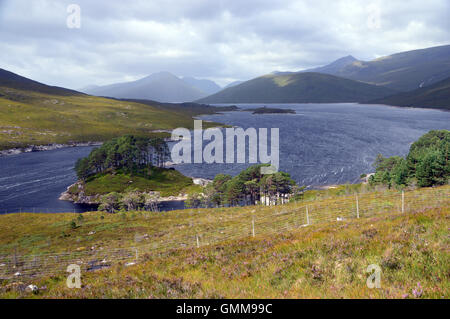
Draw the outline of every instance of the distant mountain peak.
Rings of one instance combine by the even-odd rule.
[[[171,78],[178,78],[177,76],[167,71],[159,71],[161,72],[156,72],[149,75],[137,81],[140,81],[145,80],[143,81],[150,80],[157,80]]]
[[[347,55],[336,60],[327,65],[320,67],[315,68],[301,71],[302,72],[315,72],[329,74],[335,75],[340,69],[344,68],[349,65],[359,61],[351,55]]]
[[[347,55],[347,56],[341,58],[335,61],[334,63],[339,62],[351,62],[358,61],[358,59],[357,59],[351,55]]]
[[[357,60],[350,55],[339,59],[325,66],[305,71],[324,73],[373,84],[385,86],[398,91],[408,91],[416,89],[419,85],[427,86],[450,77],[450,45],[440,46],[396,53],[390,55],[379,57],[370,61],[363,61]]]
[[[155,75],[173,76],[175,77],[177,76],[172,73],[168,71],[158,71],[160,72],[156,72],[150,75],[150,76]]]
[[[209,94],[213,94],[221,90],[221,88],[218,84],[211,80],[205,79],[201,79],[190,76],[185,76],[181,78],[181,79],[188,84],[193,87],[209,95]]]
[[[119,83],[94,88],[86,91],[88,93],[94,95],[121,98],[144,99],[159,101],[160,102],[187,102],[195,100],[208,95],[209,93],[202,90],[196,85],[191,84],[168,71],[159,71],[151,74],[138,80],[129,82]],[[211,91],[215,93],[217,91]]]
[[[336,60],[327,65],[322,67],[323,68],[329,68],[334,66],[345,67],[345,66],[357,61],[360,61],[351,55],[347,55]]]

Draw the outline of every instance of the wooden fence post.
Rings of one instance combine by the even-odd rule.
[[[359,204],[358,195],[356,195],[356,203],[357,217],[359,220]]]
[[[199,237],[200,236],[196,235],[196,240],[197,248],[200,248]]]
[[[13,265],[14,263],[13,268],[17,268],[17,247],[14,248]]]
[[[255,237],[255,233],[254,220],[254,216],[252,219],[252,236]]]
[[[308,205],[306,205],[306,213],[307,225],[309,225],[310,224],[309,217]]]
[[[402,189],[402,213],[404,213],[404,192]]]

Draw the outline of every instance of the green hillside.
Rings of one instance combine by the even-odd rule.
[[[210,114],[221,111],[235,110],[237,107],[214,107],[207,105],[192,103],[183,103],[175,104],[144,100],[121,100],[91,96],[75,91],[63,88],[50,86],[31,80],[0,68],[0,150],[24,147],[32,145],[62,144],[69,143],[97,141],[103,141],[126,134],[133,134],[139,136],[167,136],[169,130],[179,127],[193,128],[193,117],[202,114]],[[205,127],[218,126],[222,124],[207,122]]]
[[[293,74],[271,74],[259,77],[235,86],[231,87],[205,98],[198,100],[198,102],[207,103],[327,103],[350,102],[363,102],[372,99],[384,97],[393,94],[393,90],[386,88],[324,74],[316,73],[295,73]]]
[[[81,95],[64,96],[60,95],[51,95],[2,87],[0,87],[0,150],[23,147],[30,145],[44,145],[54,143],[61,143],[99,141],[103,141],[126,134],[131,134],[142,136],[167,135],[164,131],[179,127],[191,128],[193,124],[192,116],[208,112],[213,112],[214,108],[197,106],[194,108],[174,106],[170,109],[159,105],[153,106],[139,103]],[[207,126],[220,125],[208,122],[203,124]]]
[[[356,61],[341,68],[324,72],[334,75],[373,84],[385,86],[389,88],[401,91],[408,91],[416,89],[420,87],[429,85],[450,77],[450,45],[403,52],[383,57],[370,61]]]
[[[450,77],[437,83],[408,92],[398,94],[384,98],[371,101],[374,103],[384,104],[396,106],[419,107],[432,108],[438,108],[450,110]]]

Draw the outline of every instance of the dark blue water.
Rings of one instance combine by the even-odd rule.
[[[58,200],[60,194],[66,190],[69,185],[73,184],[76,180],[76,175],[73,169],[75,163],[77,159],[88,156],[91,151],[94,147],[83,147],[65,148],[57,150],[19,154],[5,157],[0,157],[0,214],[6,213],[23,212],[79,212],[92,211],[97,209],[97,205],[86,205],[74,204],[71,202]],[[162,202],[159,206],[159,211],[167,211],[184,208],[184,201],[175,201],[173,202]]]
[[[249,112],[230,112],[223,114],[203,116],[202,119],[243,127],[268,128],[278,127],[280,131],[280,169],[289,173],[301,185],[310,185],[314,186],[358,181],[360,174],[373,171],[372,164],[378,152],[388,156],[406,154],[411,143],[430,130],[435,129],[450,129],[450,113],[436,110],[398,108],[383,106],[348,104],[312,104],[274,105],[269,106],[295,109],[297,114],[275,114],[253,115]],[[61,193],[77,179],[72,167],[77,159],[88,155],[93,147],[76,147],[44,152],[26,153],[12,156],[0,157],[0,213],[21,211],[34,212],[60,212],[83,211],[89,208],[58,200]],[[186,175],[212,179],[217,173],[237,174],[249,164],[181,164],[176,168]],[[183,202],[173,204],[163,203],[161,210],[167,210],[183,207]],[[262,105],[238,105],[242,107],[254,107]]]
[[[280,170],[288,172],[299,185],[314,186],[358,182],[360,174],[374,171],[372,165],[377,154],[381,153],[385,156],[404,155],[408,152],[410,145],[426,132],[435,129],[450,129],[450,112],[425,109],[401,108],[377,105],[341,104],[266,104],[270,107],[295,109],[296,114],[272,114],[254,115],[249,112],[232,112],[216,115],[201,116],[201,119],[223,123],[244,128],[252,127],[259,128],[280,128]],[[187,175],[211,179],[218,173],[236,175],[249,164],[182,164],[176,168]],[[242,108],[255,108],[263,105],[237,104]]]
[[[70,202],[57,200],[61,193],[65,191],[67,187],[76,181],[76,175],[73,169],[76,160],[89,154],[93,147],[76,147],[72,148],[65,148],[57,150],[27,153],[2,157],[0,157],[0,213],[21,212],[19,211],[30,212],[77,212],[86,211],[89,207],[82,205],[76,205]]]

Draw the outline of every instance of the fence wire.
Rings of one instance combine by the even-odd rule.
[[[181,249],[194,249],[238,239],[242,239],[255,236],[280,234],[311,225],[330,222],[340,223],[359,218],[364,218],[386,213],[397,214],[411,213],[431,208],[450,207],[450,191],[448,187],[424,189],[419,192],[414,191],[401,193],[369,193],[343,196],[338,198],[284,205],[274,206],[275,214],[260,213],[258,209],[248,210],[242,214],[234,214],[226,210],[219,217],[213,216],[206,222],[200,224],[190,223],[184,234],[175,238],[161,238],[150,243],[133,247],[114,248],[110,249],[94,248],[89,250],[61,253],[45,253],[37,255],[21,255],[17,253],[5,256],[0,256],[0,279],[13,280],[29,279],[59,275],[65,273],[68,265],[73,264],[79,265],[82,271],[92,271],[109,267],[120,262],[126,266],[134,264],[144,260],[151,256],[158,255]],[[189,214],[189,219],[195,220],[196,214],[204,214],[200,211],[190,210],[185,214]],[[226,225],[226,222],[236,221],[231,225]]]

